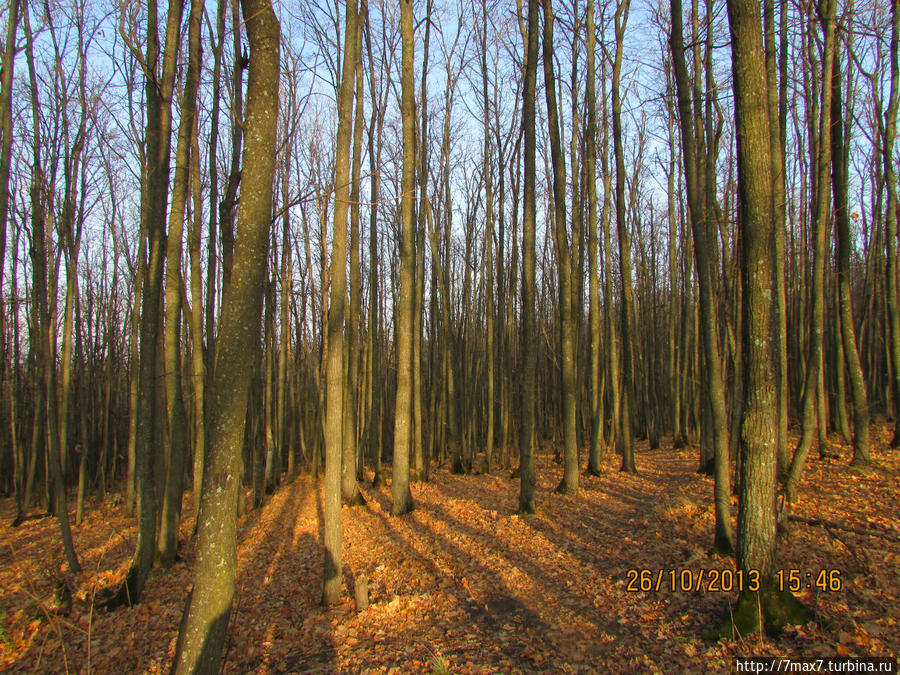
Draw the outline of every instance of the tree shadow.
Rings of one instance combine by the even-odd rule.
[[[498,576],[497,572],[418,520],[414,511],[398,522],[384,514],[389,505],[385,496],[373,491],[369,496],[379,502],[382,512],[373,511],[393,545],[405,560],[413,560],[436,580],[435,587],[442,587],[447,590],[463,613],[468,623],[464,628],[469,638],[467,648],[443,651],[443,656],[454,657],[462,661],[474,658],[494,649],[498,657],[505,657],[520,669],[524,667],[542,668],[540,661],[535,660],[533,636],[547,634],[550,629],[538,612],[533,610]],[[491,578],[491,591],[486,591],[479,586],[478,578]],[[424,551],[440,552],[441,556],[450,559],[450,565],[445,559],[438,563],[434,554],[430,558]],[[564,655],[553,649],[552,654],[555,661],[563,661]],[[453,573],[461,566],[467,570],[467,575],[457,576]],[[401,528],[409,528],[409,539],[401,532]],[[547,651],[547,644],[540,646],[544,656]]]
[[[315,671],[334,672],[338,664],[330,631],[321,630],[324,624],[316,618],[321,614],[318,592],[321,588],[322,568],[320,541],[316,524],[303,515],[311,510],[313,499],[321,509],[318,486],[306,476],[275,492],[269,503],[242,525],[238,550],[237,599],[233,610],[226,653],[227,665],[239,672],[250,672],[264,669],[273,672]]]

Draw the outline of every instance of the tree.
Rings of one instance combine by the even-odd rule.
[[[601,323],[599,290],[597,190],[596,185],[596,138],[597,134],[595,64],[596,36],[594,0],[587,0],[587,79],[586,88],[587,122],[584,158],[584,172],[587,185],[588,209],[589,305],[590,337],[591,433],[587,474],[598,476],[601,472],[601,448],[604,421],[601,414]]]
[[[10,169],[12,157],[12,87],[16,48],[16,36],[19,17],[19,0],[13,0],[9,3],[6,39],[4,46],[0,74],[0,296],[2,296],[6,261],[7,241],[7,230],[10,195]],[[8,367],[6,313],[0,310],[0,388],[0,398],[4,397],[8,399],[10,414],[14,404],[14,392],[11,385]],[[14,466],[14,484],[16,503],[16,517],[13,524],[20,524],[25,515],[24,490],[25,471],[24,458],[14,446],[12,450]],[[15,429],[14,418],[11,413],[10,426],[10,439],[15,441]]]
[[[887,251],[886,278],[886,296],[889,320],[889,346],[893,377],[893,391],[895,428],[890,447],[896,448],[900,447],[900,310],[898,306],[897,223],[898,216],[897,177],[893,156],[893,151],[896,134],[898,102],[898,88],[900,88],[900,67],[898,67],[898,43],[900,39],[900,7],[895,1],[892,5],[892,15],[890,47],[890,85],[889,102],[884,114],[883,161],[887,194],[886,217],[886,247]]]
[[[344,335],[346,280],[347,233],[350,186],[350,160],[354,86],[358,45],[357,10],[356,1],[350,0],[346,4],[344,47],[338,106],[338,127],[336,145],[334,225],[331,264],[331,294],[328,313],[327,332],[328,347],[326,367],[325,482],[324,514],[325,518],[325,570],[322,604],[330,604],[339,598],[342,585],[341,519],[340,515],[342,488],[341,482],[342,463],[352,465],[343,469],[355,485],[355,451],[351,457],[342,454],[344,450],[343,434],[344,428]]]
[[[165,378],[169,439],[169,454],[161,517],[158,548],[160,561],[164,566],[173,565],[177,551],[177,536],[181,513],[185,462],[187,455],[187,423],[182,382],[181,331],[182,300],[185,291],[182,275],[182,238],[187,201],[190,191],[192,168],[192,137],[196,123],[196,100],[201,64],[200,25],[202,10],[202,0],[191,0],[189,19],[188,52],[188,64],[183,92],[175,158],[176,162],[167,240],[165,291]],[[199,328],[197,324],[192,327],[195,334]],[[199,293],[194,293],[194,303],[199,297]],[[200,308],[198,304],[195,310],[199,316]]]
[[[174,673],[218,673],[235,590],[237,505],[248,392],[260,328],[272,202],[280,65],[280,28],[270,0],[242,0],[241,7],[250,47],[245,145],[232,282],[224,295],[218,342],[220,357],[213,380],[209,421],[209,441],[205,461],[198,530],[198,544],[193,587],[187,600],[179,632],[173,668]]]
[[[792,460],[784,486],[785,495],[788,501],[794,501],[798,483],[803,472],[815,429],[819,428],[820,454],[826,454],[824,420],[822,414],[816,415],[818,408],[821,412],[822,404],[816,399],[821,390],[820,384],[824,335],[826,238],[829,196],[828,182],[832,156],[830,131],[831,121],[832,76],[836,45],[835,28],[836,0],[823,0],[820,12],[824,30],[824,42],[819,133],[817,143],[816,187],[814,220],[815,238],[812,277],[812,302],[809,343],[802,409],[802,434]]]
[[[869,419],[868,397],[855,334],[850,287],[850,260],[851,250],[850,217],[847,204],[848,178],[847,170],[849,149],[845,144],[842,97],[840,57],[836,53],[832,61],[831,135],[832,152],[832,182],[837,251],[837,276],[842,344],[850,380],[853,415],[853,466],[862,471],[869,471],[871,463],[869,452]]]
[[[138,602],[155,557],[157,538],[157,503],[154,449],[158,452],[161,427],[157,390],[157,355],[160,324],[160,301],[165,250],[165,224],[169,177],[171,134],[171,101],[174,84],[176,60],[180,41],[179,30],[184,1],[170,0],[166,26],[166,39],[162,62],[162,73],[158,74],[159,60],[159,40],[157,26],[157,1],[149,0],[147,7],[147,48],[142,61],[145,70],[146,126],[144,131],[145,161],[141,192],[141,231],[147,238],[147,260],[140,265],[143,269],[141,302],[140,343],[137,407],[133,412],[136,417],[135,472],[139,529],[135,555],[125,581],[106,605],[110,608]]]
[[[730,492],[726,403],[717,335],[711,254],[715,249],[715,234],[712,223],[712,217],[701,193],[699,152],[694,135],[694,119],[691,113],[690,86],[684,54],[681,0],[671,0],[672,23],[670,40],[683,150],[683,160],[698,276],[701,328],[706,377],[703,384],[708,390],[708,402],[711,414],[711,428],[703,427],[701,434],[711,434],[715,455],[715,479],[716,528],[714,548],[728,555],[733,549],[731,529]]]
[[[412,424],[412,354],[414,290],[414,251],[415,233],[414,229],[415,149],[415,108],[413,74],[414,38],[411,0],[401,0],[401,29],[402,45],[401,68],[401,108],[403,145],[402,158],[400,233],[400,288],[396,324],[397,338],[397,382],[394,427],[394,445],[392,487],[392,516],[406,515],[414,507],[409,485],[409,471]]]
[[[43,170],[39,95],[33,50],[33,36],[30,23],[30,11],[26,5],[23,15],[23,24],[26,40],[26,57],[29,76],[31,109],[33,126],[33,160],[30,190],[31,208],[31,251],[33,281],[32,285],[36,335],[35,352],[40,380],[38,402],[36,406],[36,424],[46,425],[46,460],[49,470],[48,482],[52,480],[54,510],[59,524],[63,546],[69,569],[73,574],[82,570],[75,552],[68,517],[66,493],[61,458],[58,418],[56,367],[54,357],[55,327],[51,321],[47,276],[49,256],[45,204],[47,185]]]
[[[572,275],[570,251],[566,230],[567,226],[565,199],[566,190],[565,163],[562,153],[556,97],[556,87],[553,66],[553,30],[554,16],[550,0],[543,0],[543,56],[545,91],[553,172],[553,234],[558,268],[562,363],[562,418],[564,449],[564,478],[556,490],[565,494],[575,494],[578,490],[578,451],[576,421],[576,379],[575,324],[572,308]]]
[[[535,297],[536,257],[535,247],[536,231],[535,160],[535,97],[538,50],[538,0],[528,0],[528,11],[523,93],[522,124],[524,135],[523,163],[524,169],[522,264],[522,307],[520,409],[519,446],[520,457],[519,472],[520,482],[519,513],[527,514],[535,512],[534,493],[536,479],[533,459],[534,443],[536,357]]]
[[[788,591],[778,591],[774,579],[776,564],[776,472],[777,436],[770,432],[777,428],[778,410],[773,353],[775,345],[773,300],[775,287],[773,190],[768,102],[758,94],[774,83],[767,82],[759,0],[728,0],[735,96],[735,123],[738,141],[737,150],[743,313],[742,338],[744,365],[744,388],[739,499],[737,565],[750,579],[752,569],[759,578],[759,590],[748,588],[742,590],[731,624],[743,636],[762,629],[776,634],[787,624],[802,623],[810,617],[809,611]],[[730,625],[722,632],[730,635]]]
[[[622,457],[621,471],[636,473],[632,434],[632,407],[634,403],[634,296],[631,261],[631,238],[626,218],[625,195],[625,166],[621,115],[622,107],[620,86],[624,36],[629,14],[630,0],[619,0],[615,14],[615,28],[616,44],[612,78],[612,114],[615,168],[615,212],[618,237],[619,263],[622,282],[621,310],[622,318],[622,358],[623,380],[619,425],[619,440]]]

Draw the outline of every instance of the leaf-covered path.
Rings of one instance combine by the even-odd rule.
[[[262,510],[243,516],[240,527],[238,601],[231,618],[225,672],[430,672],[448,668],[450,672],[727,672],[735,655],[895,655],[900,635],[900,544],[888,539],[900,529],[897,495],[900,453],[885,451],[887,432],[875,428],[875,459],[884,465],[877,475],[861,478],[848,469],[849,447],[838,461],[811,460],[795,514],[873,533],[887,533],[887,538],[797,523],[781,542],[780,568],[811,572],[839,570],[840,591],[804,590],[800,597],[819,613],[821,624],[792,630],[776,641],[750,635],[710,644],[702,633],[721,624],[736,593],[670,590],[671,579],[699,579],[701,571],[733,569],[733,561],[707,557],[713,526],[712,479],[696,474],[696,449],[639,451],[637,476],[619,473],[612,458],[602,478],[582,477],[581,491],[575,498],[552,493],[562,471],[548,453],[538,455],[538,516],[513,516],[519,483],[505,471],[491,475],[455,476],[442,469],[433,471],[430,483],[412,485],[416,511],[400,519],[390,517],[389,489],[364,486],[366,506],[343,510],[347,592],[341,604],[324,610],[318,606],[321,583],[321,490],[309,476],[282,487]],[[75,578],[58,573],[61,554],[56,524],[52,518],[34,519],[13,530],[8,525],[14,509],[7,499],[0,508],[0,669],[18,672],[165,672],[172,656],[183,603],[191,583],[192,544],[172,570],[154,570],[141,605],[109,614],[92,608],[92,595],[122,579],[137,533],[120,506],[91,504],[84,523],[73,531],[85,572]],[[75,591],[69,616],[53,614],[48,600],[61,579]],[[629,570],[651,570],[654,583],[662,570],[661,590],[629,592]],[[353,609],[353,577],[365,575],[372,604],[359,614]],[[193,520],[187,518],[181,533],[186,540]]]

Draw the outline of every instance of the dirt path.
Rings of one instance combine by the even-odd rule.
[[[412,486],[417,510],[400,520],[389,516],[389,488],[364,487],[366,506],[343,511],[347,586],[360,573],[368,579],[371,606],[356,614],[350,597],[326,611],[318,607],[321,580],[320,539],[321,493],[307,476],[281,489],[263,509],[241,520],[237,606],[232,614],[225,672],[433,672],[443,663],[451,672],[706,672],[730,669],[733,655],[890,655],[900,642],[900,545],[871,537],[800,525],[782,542],[781,567],[806,571],[840,570],[841,592],[805,591],[800,597],[820,612],[825,627],[791,631],[776,642],[749,635],[742,640],[705,643],[702,633],[721,624],[736,593],[670,591],[670,570],[695,580],[712,570],[734,569],[732,561],[711,559],[704,553],[712,538],[712,479],[696,474],[696,449],[638,452],[638,476],[620,474],[612,460],[602,478],[582,477],[581,492],[574,498],[551,493],[562,472],[547,454],[538,455],[538,516],[513,516],[519,482],[508,474],[457,476],[434,470],[431,483]],[[183,603],[192,579],[187,561],[151,576],[144,603],[112,614],[90,612],[92,592],[121,580],[136,533],[118,506],[94,506],[74,536],[86,572],[68,582],[76,588],[73,612],[67,618],[43,615],[42,602],[52,591],[55,564],[62,557],[53,519],[30,520],[15,530],[9,528],[11,503],[0,504],[0,669],[27,672],[85,672],[90,657],[91,672],[161,672],[170,662]],[[812,461],[796,513],[835,520],[863,529],[900,527],[897,488],[898,455],[875,451],[874,456],[887,470],[865,479],[846,471],[845,461]],[[648,570],[661,581],[659,592],[628,591],[637,571]],[[188,562],[194,555],[189,545],[183,554]]]

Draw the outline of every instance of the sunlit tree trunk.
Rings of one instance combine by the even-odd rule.
[[[741,429],[741,474],[739,498],[737,565],[748,576],[757,574],[760,585],[759,591],[743,590],[734,613],[724,631],[730,638],[732,625],[739,635],[749,635],[758,630],[778,632],[787,624],[803,623],[810,614],[789,592],[780,592],[775,585],[776,553],[776,491],[777,433],[778,407],[774,350],[776,343],[774,296],[775,287],[773,190],[769,117],[766,98],[760,96],[772,83],[767,83],[759,1],[755,0],[728,0],[728,12],[732,41],[732,59],[735,87],[735,119],[738,142],[737,151],[743,298],[744,413]]]
[[[395,516],[406,514],[413,509],[413,501],[409,486],[409,470],[412,435],[412,357],[414,289],[414,255],[415,233],[413,193],[415,188],[415,110],[413,72],[414,40],[412,0],[401,0],[401,31],[402,47],[401,70],[401,108],[403,147],[402,160],[400,231],[400,288],[396,322],[397,384],[395,411],[391,514]]]
[[[351,173],[349,191],[349,244],[350,266],[349,308],[346,318],[346,332],[345,341],[347,363],[344,364],[346,379],[344,386],[342,478],[341,482],[342,502],[351,506],[365,503],[357,483],[358,456],[357,415],[358,384],[359,376],[358,329],[360,309],[359,252],[359,234],[360,169],[363,117],[363,92],[361,46],[361,29],[358,15],[355,11],[353,26],[355,43],[352,53],[354,61],[352,82],[356,98],[352,137]],[[351,29],[348,23],[347,30]]]
[[[330,299],[327,317],[327,352],[325,364],[326,387],[324,521],[325,569],[322,604],[331,604],[339,598],[342,589],[341,486],[342,465],[349,459],[344,455],[343,430],[343,406],[345,381],[344,364],[344,335],[346,280],[347,233],[350,185],[350,158],[352,134],[354,83],[358,40],[357,31],[357,4],[352,0],[346,6],[343,62],[338,98],[338,127],[336,144],[334,222],[331,257],[330,284]],[[349,470],[350,479],[355,483],[355,466]],[[349,460],[355,463],[355,454]]]
[[[235,591],[237,506],[248,391],[259,335],[271,215],[278,108],[280,27],[269,0],[243,0],[242,9],[250,46],[246,128],[247,140],[244,155],[233,280],[223,301],[218,344],[220,356],[211,391],[208,452],[204,467],[204,476],[193,587],[184,610],[172,669],[174,673],[218,673]]]
[[[202,10],[202,0],[192,0],[189,14],[188,64],[183,93],[176,149],[174,182],[167,240],[165,292],[165,378],[169,440],[169,453],[165,491],[161,513],[158,551],[161,564],[169,567],[175,560],[183,491],[184,469],[187,453],[187,424],[182,383],[181,332],[182,299],[184,295],[184,284],[182,276],[182,238],[187,200],[190,193],[191,165],[191,138],[195,124],[197,91],[200,72],[200,25]]]

